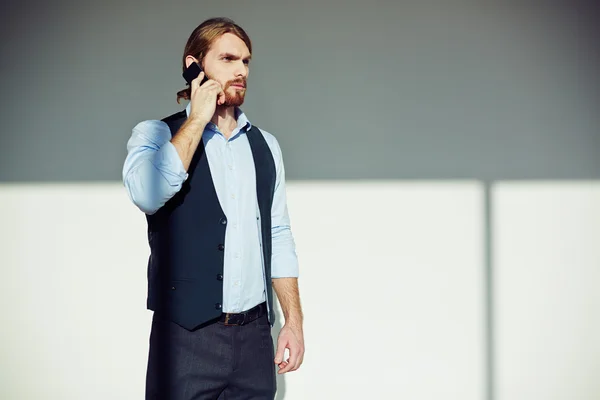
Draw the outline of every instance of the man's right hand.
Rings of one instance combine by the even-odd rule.
[[[201,139],[204,128],[211,120],[216,110],[216,106],[224,103],[225,99],[225,95],[220,84],[214,80],[207,80],[204,84],[200,85],[205,74],[201,72],[198,77],[191,82],[190,114],[176,134],[171,138],[171,142],[174,146],[182,162],[184,169],[188,171],[192,159]]]
[[[189,118],[207,123],[211,120],[216,110],[216,106],[224,104],[225,96],[221,84],[214,80],[210,79],[201,85],[201,83],[205,75],[203,70],[191,83],[190,113]]]

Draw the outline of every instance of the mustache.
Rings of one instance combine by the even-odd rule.
[[[242,85],[245,89],[247,85],[247,83],[246,79],[242,78],[240,78],[238,79],[232,80],[227,82],[226,84],[226,88],[227,88],[233,85]]]

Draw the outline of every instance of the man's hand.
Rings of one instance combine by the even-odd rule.
[[[302,329],[299,327],[286,323],[280,332],[278,337],[276,354],[274,362],[279,366],[278,375],[297,370],[302,364],[304,355],[304,341]],[[284,361],[284,355],[286,347],[289,352],[289,358]]]
[[[172,137],[171,142],[175,147],[184,167],[187,172],[188,170],[206,125],[210,122],[215,112],[217,105],[222,105],[225,101],[225,95],[220,84],[214,80],[207,80],[204,84],[199,85],[204,77],[203,70],[191,83],[190,115],[189,116],[176,134]]]
[[[205,124],[211,120],[216,110],[216,105],[222,105],[225,101],[225,96],[221,84],[214,80],[210,79],[201,85],[202,80],[205,75],[204,70],[191,82],[190,115],[190,119],[197,119],[201,121]]]
[[[278,374],[284,374],[284,373],[297,370],[302,364],[305,350],[303,332],[302,328],[303,324],[303,315],[300,303],[297,278],[273,278],[272,283],[283,312],[285,323],[279,334],[277,344],[277,349],[274,362],[279,366]],[[286,347],[289,352],[289,358],[284,361],[284,356]]]

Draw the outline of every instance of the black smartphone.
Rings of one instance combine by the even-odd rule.
[[[203,71],[199,64],[195,62],[193,62],[182,74],[184,79],[191,85],[192,80],[193,80]],[[201,83],[202,84],[209,79],[205,75]]]

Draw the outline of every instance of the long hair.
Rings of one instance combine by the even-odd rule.
[[[198,59],[202,66],[203,60],[214,41],[226,33],[231,33],[242,39],[252,54],[252,45],[249,37],[243,29],[232,20],[227,18],[211,18],[201,23],[192,33],[188,39],[183,53],[182,62],[182,72],[186,70],[185,60],[188,54]],[[188,84],[187,88],[177,92],[177,102],[180,103],[180,99],[190,100],[191,94],[191,89]]]

